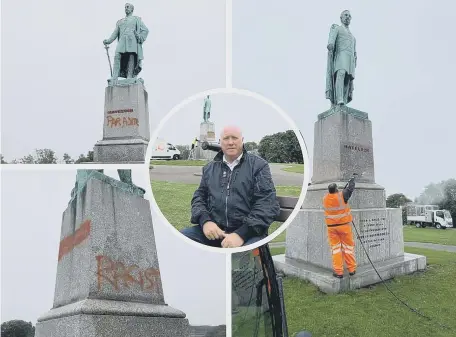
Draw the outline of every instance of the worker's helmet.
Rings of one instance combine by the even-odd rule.
[[[336,193],[337,191],[337,184],[333,183],[332,183],[328,185],[328,189],[329,193]]]

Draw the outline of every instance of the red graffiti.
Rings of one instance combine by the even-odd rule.
[[[108,126],[112,128],[115,127],[137,126],[139,126],[139,123],[137,118],[129,117],[116,117],[108,116],[107,118],[107,122]]]
[[[103,282],[104,281],[108,283],[118,292],[121,288],[130,288],[130,286],[138,285],[142,291],[159,292],[160,273],[158,269],[149,268],[145,270],[141,270],[137,265],[126,266],[122,263],[117,261],[113,261],[109,258],[102,255],[96,256],[97,262],[98,290],[101,290]]]
[[[73,250],[73,248],[81,243],[89,236],[90,232],[91,222],[90,220],[85,220],[80,226],[73,234],[65,238],[60,242],[58,260],[59,261],[67,254]]]

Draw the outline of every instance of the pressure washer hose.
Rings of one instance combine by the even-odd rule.
[[[440,323],[433,320],[432,318],[421,313],[416,309],[413,308],[404,301],[399,298],[388,286],[387,284],[380,275],[378,271],[370,258],[370,257],[362,241],[361,240],[359,233],[353,221],[351,222],[355,230],[358,239],[370,263],[380,279],[383,284],[390,293],[400,302],[408,308],[413,312],[424,318],[425,318],[430,321],[433,321],[440,326],[446,329],[450,329],[451,330],[452,328]]]

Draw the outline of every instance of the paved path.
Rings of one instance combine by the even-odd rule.
[[[202,177],[194,174],[201,174],[202,166],[191,166],[153,165],[153,169],[150,169],[150,180],[164,181],[177,182],[191,184],[199,184]],[[303,180],[303,175],[296,173],[283,171],[282,168],[286,167],[289,165],[281,164],[272,164],[270,166],[274,184],[278,186],[302,186]]]
[[[442,251],[452,252],[456,253],[456,246],[448,245],[435,244],[431,243],[411,242],[404,242],[405,246],[430,249]]]
[[[456,253],[456,246],[448,245],[435,244],[431,243],[411,242],[404,242],[404,245],[410,247],[423,248],[441,251],[452,252]],[[269,243],[270,248],[280,248],[285,246],[285,242],[273,242]]]

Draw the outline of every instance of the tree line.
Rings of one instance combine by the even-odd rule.
[[[265,136],[258,143],[251,141],[244,143],[244,146],[247,151],[253,152],[271,163],[296,163],[303,164],[303,159],[300,144],[293,130],[287,130],[287,131]],[[181,152],[181,159],[186,159],[189,157],[190,149],[190,145],[176,145],[175,147]]]
[[[1,159],[1,164],[77,164],[87,162],[93,162],[93,151],[89,151],[86,155],[82,154],[81,153],[77,159],[73,159],[68,153],[64,153],[62,158],[57,158],[55,151],[48,149],[36,149],[34,153],[23,157],[18,159],[14,159],[10,163],[5,160],[3,155],[0,155]]]
[[[299,142],[295,134],[291,129],[286,131],[264,136],[259,143],[252,141],[244,143],[246,150],[254,152],[267,161],[273,163],[303,163],[303,158]],[[64,153],[63,158],[58,158],[53,150],[49,149],[36,149],[34,153],[21,158],[12,160],[10,164],[69,164],[89,162],[93,162],[93,151],[88,151],[86,155],[80,154],[78,159],[73,159],[68,153]],[[190,145],[177,145],[175,146],[181,153],[181,159],[186,159],[189,157]],[[8,164],[8,163],[1,154],[1,164]]]
[[[11,320],[1,324],[1,337],[34,337],[35,333],[35,328],[31,322],[26,322],[22,320]]]

